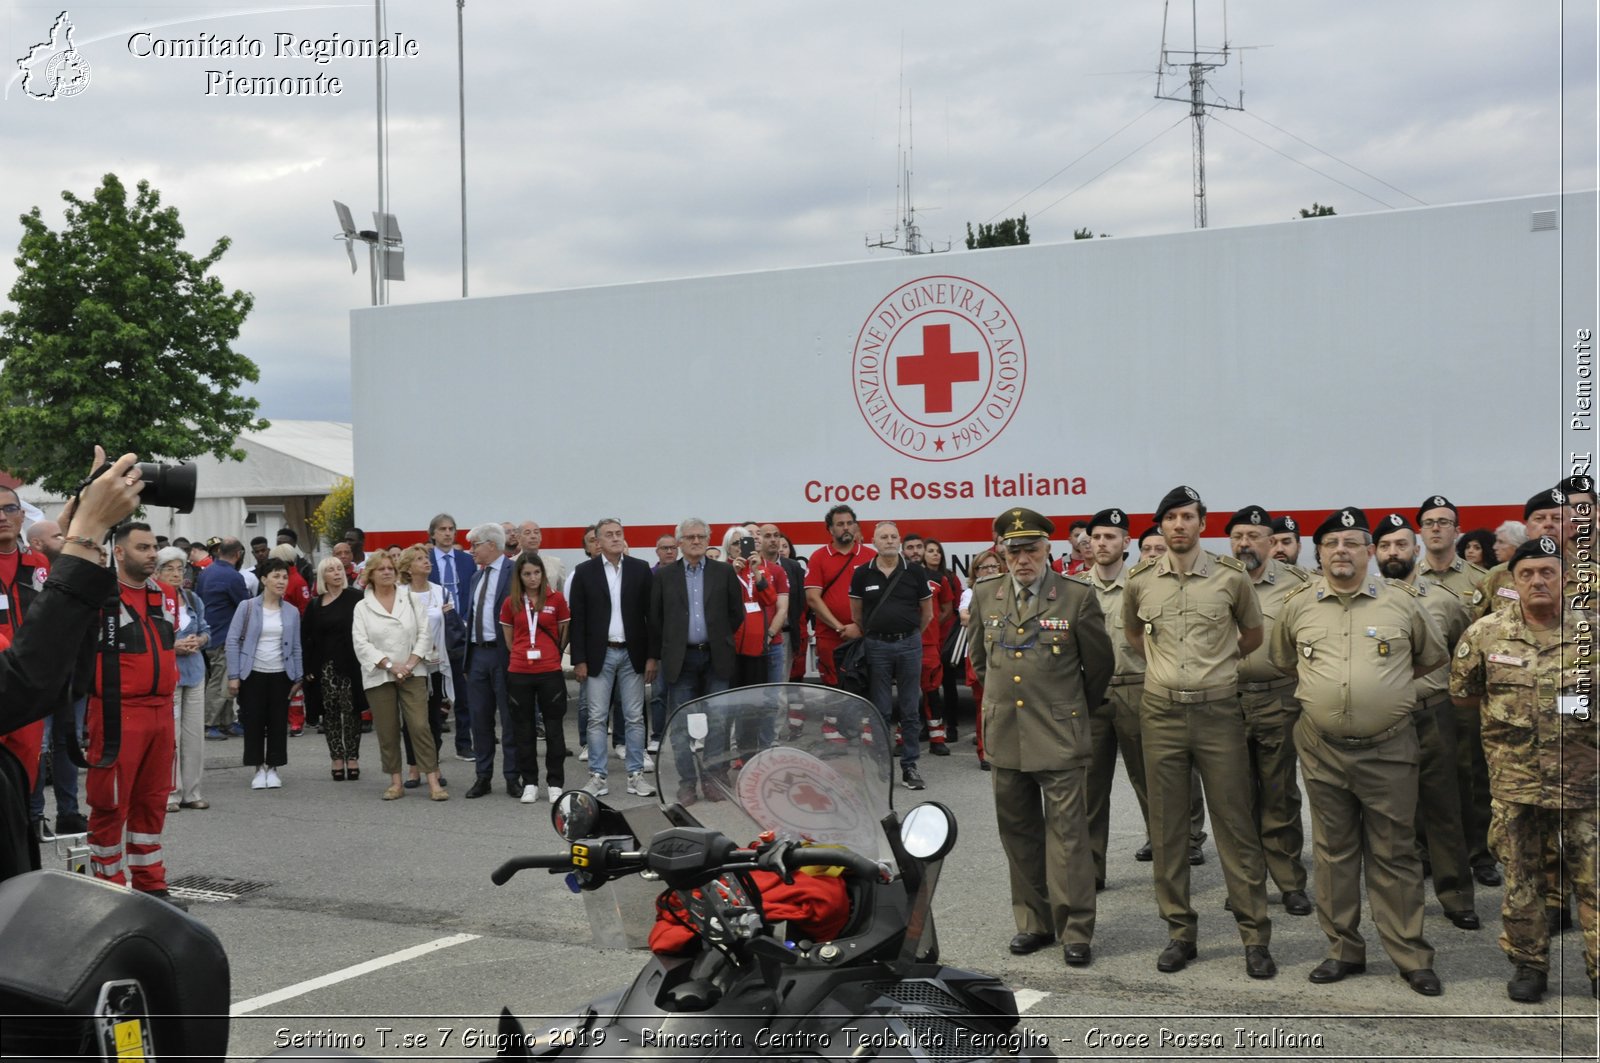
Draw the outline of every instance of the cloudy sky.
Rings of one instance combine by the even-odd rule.
[[[1001,0],[983,5],[932,0],[616,0],[467,0],[465,26],[470,289],[476,296],[863,259],[896,222],[898,152],[914,123],[914,202],[926,236],[961,249],[965,225],[1027,212],[1035,243],[1062,241],[1083,225],[1115,237],[1178,231],[1192,226],[1191,137],[1183,104],[1153,100],[1164,11],[1159,0]],[[348,310],[369,301],[366,258],[351,276],[330,201],[345,200],[364,229],[377,202],[374,62],[275,55],[279,39],[371,38],[374,5],[77,1],[68,8],[91,82],[72,99],[28,99],[14,61],[46,37],[63,4],[0,0],[4,85],[0,120],[0,293],[12,286],[19,214],[37,204],[60,227],[63,188],[87,197],[105,172],[151,181],[180,212],[196,254],[224,233],[234,240],[218,271],[226,285],[253,292],[256,305],[237,346],[262,367],[257,393],[267,417],[348,419]],[[1315,4],[1233,0],[1226,33],[1238,50],[1213,80],[1215,96],[1246,105],[1207,126],[1211,226],[1284,222],[1315,200],[1344,214],[1596,187],[1596,4],[1569,0],[1360,0]],[[448,0],[388,0],[388,32],[416,42],[416,55],[388,63],[389,197],[405,235],[407,280],[392,286],[393,303],[460,296],[456,5]],[[281,99],[207,94],[210,69],[239,77],[338,76],[342,94]],[[150,40],[192,42],[201,36],[260,41],[262,57],[184,58],[132,55]],[[1199,45],[1223,41],[1220,3],[1198,3]],[[1174,3],[1168,47],[1191,48],[1190,6]]]

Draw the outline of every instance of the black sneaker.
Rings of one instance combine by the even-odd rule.
[[[925,790],[925,783],[916,766],[908,766],[902,769],[902,781],[905,788],[909,790]]]
[[[69,812],[58,814],[56,821],[56,835],[62,835],[87,833],[89,829],[89,824],[86,818],[81,813]]]

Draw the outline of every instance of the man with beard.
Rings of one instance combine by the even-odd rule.
[[[1271,525],[1271,542],[1270,553],[1271,557],[1284,563],[1298,568],[1301,551],[1301,537],[1298,523],[1292,515],[1285,515],[1274,520]]]
[[[1294,916],[1310,915],[1313,907],[1305,891],[1307,877],[1302,858],[1304,840],[1293,731],[1301,710],[1293,695],[1296,679],[1277,668],[1269,658],[1269,644],[1287,596],[1306,584],[1308,577],[1299,569],[1270,556],[1272,517],[1260,506],[1247,506],[1234,513],[1225,527],[1234,557],[1241,562],[1252,581],[1264,619],[1264,641],[1239,664],[1239,689],[1248,743],[1249,765],[1256,796],[1256,821],[1268,873],[1281,891],[1285,911]]]
[[[1194,489],[1181,485],[1164,496],[1154,514],[1169,552],[1133,569],[1124,594],[1122,621],[1130,643],[1146,657],[1147,671],[1141,713],[1158,908],[1169,929],[1170,941],[1157,960],[1158,971],[1179,972],[1197,955],[1197,916],[1190,902],[1188,829],[1193,766],[1198,766],[1212,810],[1211,818],[1229,897],[1245,948],[1246,973],[1253,978],[1273,978],[1278,971],[1270,953],[1271,923],[1267,908],[1263,854],[1254,824],[1253,793],[1248,775],[1238,769],[1247,757],[1247,739],[1237,689],[1239,662],[1262,643],[1262,613],[1242,563],[1231,557],[1219,557],[1199,548],[1206,509]]]
[[[1457,712],[1448,695],[1448,668],[1441,668],[1415,679],[1416,704],[1412,712],[1420,749],[1418,795],[1415,821],[1426,874],[1431,865],[1434,890],[1447,918],[1459,929],[1476,930],[1482,925],[1475,909],[1475,888],[1469,862],[1458,781]],[[1407,519],[1399,513],[1390,513],[1380,521],[1375,538],[1375,555],[1381,575],[1412,587],[1443,637],[1448,653],[1452,653],[1471,620],[1465,601],[1424,574],[1418,563],[1418,541]]]
[[[1296,695],[1303,709],[1294,733],[1311,805],[1319,922],[1328,939],[1330,955],[1309,974],[1310,982],[1327,985],[1366,970],[1365,942],[1359,930],[1362,870],[1365,863],[1366,893],[1382,944],[1407,984],[1420,995],[1437,996],[1443,988],[1432,968],[1434,950],[1423,937],[1423,888],[1414,832],[1418,779],[1418,742],[1412,718],[1414,679],[1438,668],[1446,659],[1443,640],[1409,585],[1389,582],[1366,572],[1372,552],[1370,528],[1363,511],[1349,506],[1327,517],[1314,536],[1323,575],[1287,598],[1272,644],[1272,662],[1299,677]]]
[[[854,570],[871,562],[876,555],[869,545],[860,541],[856,514],[850,506],[841,504],[833,507],[826,514],[825,525],[832,541],[815,552],[809,561],[805,583],[806,600],[815,620],[817,663],[823,682],[830,686],[838,686],[838,680],[834,665],[834,652],[843,640],[861,637],[861,631],[851,620],[849,590]]]

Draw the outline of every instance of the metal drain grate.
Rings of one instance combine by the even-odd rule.
[[[190,874],[168,879],[168,889],[174,897],[197,902],[222,902],[235,900],[266,888],[270,883],[262,881],[242,880],[195,874]]]

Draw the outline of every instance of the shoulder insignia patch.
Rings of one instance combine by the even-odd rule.
[[[1403,591],[1413,597],[1420,597],[1423,592],[1409,583],[1396,579],[1386,579],[1385,581],[1389,586]]]
[[[1218,563],[1224,566],[1245,573],[1246,569],[1243,563],[1230,555],[1213,555]]]
[[[1284,601],[1286,602],[1310,588],[1310,582],[1308,580],[1297,586],[1292,588],[1285,594]]]
[[[1483,600],[1484,595],[1481,589],[1478,589],[1473,592],[1471,599],[1472,604],[1480,604]]]
[[[1130,578],[1149,568],[1155,564],[1155,559],[1148,559],[1142,560],[1130,569],[1128,574]]]
[[[1471,646],[1464,640],[1459,643],[1456,653],[1456,657],[1465,658],[1471,655]]]
[[[982,577],[975,581],[972,586],[976,587],[1000,579],[1006,573],[995,573],[990,575]]]
[[[1094,585],[1092,581],[1083,574],[1073,574],[1071,575],[1063,575],[1063,579],[1068,581],[1077,583],[1094,590]]]

